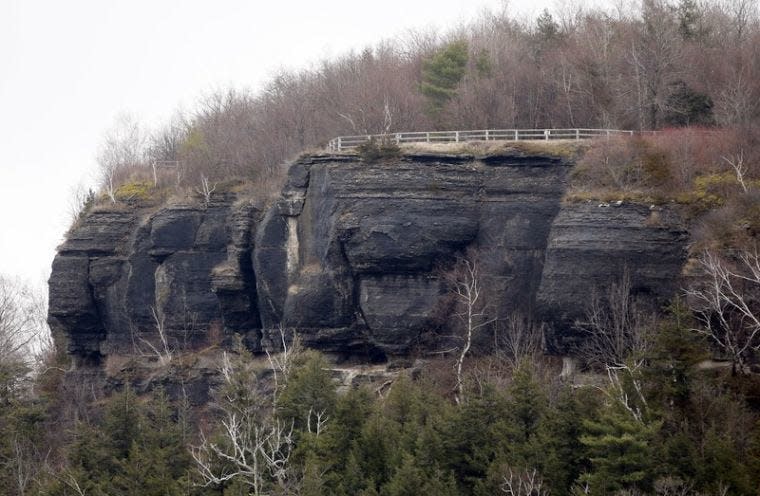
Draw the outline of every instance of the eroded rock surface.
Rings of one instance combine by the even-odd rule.
[[[608,298],[608,288],[613,284],[628,284],[632,298],[647,311],[661,310],[679,288],[679,279],[685,259],[688,234],[680,218],[673,209],[627,204],[616,206],[590,202],[564,205],[552,225],[537,297],[540,314],[552,327],[547,334],[549,350],[562,351],[573,347],[582,336],[572,330],[575,321],[583,320],[593,297]]]
[[[414,155],[369,164],[353,156],[312,156],[293,164],[280,199],[264,213],[232,194],[218,196],[208,207],[192,204],[147,208],[104,209],[89,214],[59,249],[50,283],[50,321],[55,331],[68,336],[69,350],[83,362],[97,363],[103,355],[144,351],[147,342],[155,344],[159,326],[168,333],[174,346],[198,346],[240,333],[253,351],[278,347],[281,333],[296,330],[307,345],[331,352],[380,359],[430,345],[429,334],[447,334],[446,327],[454,320],[443,276],[458,256],[476,257],[492,316],[505,317],[516,312],[537,316],[548,321],[550,350],[563,353],[574,340],[573,322],[581,316],[592,290],[609,284],[628,270],[635,292],[655,306],[673,294],[684,259],[687,234],[675,211],[628,204],[603,208],[594,203],[562,203],[572,163],[559,157],[515,151],[489,157]]]
[[[251,206],[232,197],[224,197],[206,207],[198,205],[170,205],[157,210],[145,207],[105,206],[89,214],[61,246],[54,261],[50,284],[50,303],[49,322],[54,333],[67,336],[69,351],[84,363],[98,363],[103,356],[111,354],[140,354],[153,355],[166,349],[161,340],[161,333],[165,334],[168,348],[174,350],[194,348],[224,338],[224,332],[258,333],[260,329],[250,251],[250,238],[257,216]]]

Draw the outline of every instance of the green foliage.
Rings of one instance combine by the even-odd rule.
[[[427,99],[429,113],[433,116],[438,116],[450,100],[456,96],[458,87],[466,72],[469,48],[467,42],[462,40],[449,43],[424,63],[420,91]]]
[[[680,418],[688,407],[693,379],[696,372],[696,365],[708,357],[707,348],[704,338],[692,331],[694,325],[690,312],[682,299],[677,298],[669,305],[667,318],[661,321],[655,334],[655,340],[652,352],[652,360],[647,372],[651,386],[651,397],[657,399],[662,408],[674,408],[680,412]]]
[[[507,391],[508,395],[507,405],[510,413],[509,417],[511,430],[510,443],[513,447],[527,447],[531,445],[547,408],[547,397],[541,385],[536,379],[532,363],[526,359],[521,361],[514,372],[511,383]],[[520,453],[520,457],[526,461],[529,457],[527,453]],[[533,451],[528,447],[527,452]]]
[[[491,387],[486,387],[481,395],[471,399],[458,409],[447,422],[443,437],[443,447],[448,456],[444,467],[455,473],[460,487],[472,487],[486,477],[490,466],[495,462],[504,458],[512,429],[508,420],[511,414],[508,401],[505,395]]]
[[[711,173],[697,176],[694,180],[694,186],[693,190],[678,196],[678,202],[701,206],[702,210],[715,209],[722,206],[734,195],[740,187],[735,174],[728,171],[718,173]],[[758,181],[748,181],[749,185],[753,187],[758,187]]]
[[[371,163],[386,159],[390,159],[395,158],[401,155],[401,150],[399,146],[389,138],[385,138],[378,141],[376,138],[372,137],[358,146],[357,149],[360,157],[365,161]]]
[[[593,495],[603,495],[622,490],[633,490],[650,491],[654,480],[656,467],[652,442],[661,425],[659,422],[648,422],[637,419],[625,408],[621,400],[614,398],[600,410],[598,419],[584,419],[583,424],[585,434],[581,435],[580,441],[588,450],[592,469],[580,478],[589,484]]]
[[[545,8],[536,20],[536,24],[537,34],[540,40],[545,43],[555,40],[559,36],[560,28],[549,11]]]
[[[479,77],[490,77],[493,72],[493,63],[489,54],[485,49],[481,49],[478,53],[475,63],[475,68]]]
[[[18,475],[25,470],[32,471],[34,467],[23,467],[32,461],[25,459],[41,441],[42,435],[38,426],[44,419],[44,411],[40,409],[38,405],[24,401],[23,385],[28,369],[24,364],[10,359],[0,361],[0,434],[0,487],[5,488],[9,494],[15,494],[18,489]]]
[[[278,413],[288,424],[292,423],[298,431],[314,432],[317,428],[318,416],[331,417],[335,408],[336,398],[335,386],[329,371],[329,365],[323,356],[317,353],[310,351],[305,353],[289,378],[278,400]]]
[[[560,494],[568,493],[573,483],[588,466],[585,462],[585,447],[580,441],[580,436],[583,432],[582,419],[588,418],[589,414],[594,408],[594,398],[582,390],[574,390],[569,386],[565,386],[559,393],[557,400],[548,410],[538,429],[538,440],[535,444],[539,449],[540,455],[536,461],[536,465],[553,490]]]
[[[624,491],[652,493],[655,484],[690,485],[701,494],[713,494],[722,483],[735,495],[752,495],[760,482],[760,417],[744,392],[751,390],[718,376],[707,376],[696,367],[704,355],[704,344],[688,330],[694,326],[682,302],[676,300],[657,330],[654,346],[643,360],[642,371],[624,373],[601,394],[599,388],[565,385],[548,378],[536,364],[523,360],[496,385],[487,380],[459,406],[423,379],[398,378],[383,397],[359,387],[337,396],[326,359],[315,352],[299,354],[277,399],[275,412],[265,393],[252,356],[243,351],[230,357],[229,379],[216,397],[216,404],[235,414],[279,421],[283,426],[292,423],[294,446],[282,480],[267,471],[261,490],[268,494],[400,496],[422,494],[484,496],[501,493],[505,475],[535,474],[554,495],[576,494],[586,484],[594,496]],[[199,442],[190,435],[182,413],[159,392],[140,399],[128,388],[105,401],[97,421],[79,426],[73,443],[67,447],[67,464],[52,479],[39,481],[39,494],[54,496],[75,495],[67,481],[75,481],[88,494],[97,496],[139,494],[153,495],[248,496],[252,489],[242,477],[204,488],[193,485],[199,480],[185,447]],[[12,483],[10,438],[40,443],[34,428],[45,416],[44,408],[24,403],[20,395],[0,405],[0,427],[13,435],[0,437],[0,483]],[[206,435],[215,442],[224,444],[224,425],[210,416],[207,425],[217,430]],[[317,433],[314,412],[324,412],[326,420]],[[638,398],[635,385],[640,386],[645,397]]]
[[[153,196],[155,190],[153,184],[147,181],[130,181],[119,186],[114,193],[115,199],[125,201],[132,200],[150,200]]]
[[[103,420],[97,425],[80,424],[75,441],[69,453],[69,470],[46,490],[49,495],[69,494],[67,481],[75,481],[87,494],[117,496],[134,494],[135,488],[139,488],[142,496],[166,496],[186,494],[185,487],[191,460],[186,447],[187,440],[183,435],[180,424],[174,421],[174,412],[163,393],[159,392],[146,404],[142,404],[128,386],[124,391],[113,396],[107,403]]]
[[[455,496],[459,494],[453,477],[444,475],[440,470],[423,469],[412,456],[406,454],[401,465],[390,480],[381,490],[381,496],[411,496],[428,495]]]
[[[702,39],[705,35],[704,29],[701,25],[702,18],[703,16],[699,6],[695,0],[680,0],[677,7],[678,19],[678,27],[681,37],[685,40]]]
[[[707,95],[696,91],[691,88],[683,81],[679,81],[671,85],[669,94],[666,101],[666,112],[663,118],[666,124],[673,126],[702,126],[714,124],[713,109],[713,103],[711,98]]]

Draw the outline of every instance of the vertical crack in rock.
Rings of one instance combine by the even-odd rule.
[[[406,353],[419,344],[419,337],[441,325],[443,289],[436,267],[445,266],[470,249],[478,253],[485,289],[496,317],[504,318],[515,312],[531,314],[550,323],[549,349],[560,354],[574,346],[573,322],[583,310],[591,290],[608,284],[625,266],[630,267],[635,290],[655,306],[673,295],[684,259],[688,234],[675,210],[664,208],[656,223],[651,221],[647,207],[630,204],[600,209],[596,204],[562,203],[571,163],[553,156],[507,151],[500,155],[478,158],[429,154],[368,163],[351,156],[311,156],[292,164],[280,198],[264,213],[233,194],[222,194],[208,206],[180,205],[94,211],[73,229],[54,261],[50,284],[50,323],[58,339],[65,335],[69,350],[84,364],[97,362],[103,354],[132,352],[132,331],[155,332],[151,306],[160,311],[173,338],[196,346],[240,334],[253,351],[276,346],[280,326],[299,332],[309,346],[337,353],[378,357]]]

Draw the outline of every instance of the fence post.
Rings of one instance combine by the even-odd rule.
[[[549,140],[550,135],[550,131],[549,129],[545,129],[544,132],[545,140]]]
[[[399,145],[400,143],[400,133],[396,133],[395,136],[396,145]]]
[[[485,130],[485,140],[488,141],[489,139],[489,130]]]
[[[342,151],[342,139],[343,138],[339,137],[337,139],[337,151]]]
[[[429,143],[430,143],[430,133],[428,132],[424,133],[426,134],[426,142]]]
[[[579,140],[580,138],[580,130],[578,129],[575,130],[576,140]]]
[[[459,131],[455,131],[455,142],[459,142]]]
[[[519,140],[518,134],[518,130],[516,128],[514,131],[514,140],[517,141]]]

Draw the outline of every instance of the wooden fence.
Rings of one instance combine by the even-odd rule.
[[[407,132],[385,134],[346,136],[337,137],[329,141],[327,147],[331,151],[340,151],[355,148],[369,140],[385,141],[397,144],[420,143],[440,143],[482,141],[562,140],[577,140],[616,136],[629,136],[638,133],[634,131],[606,129],[587,129],[578,128],[574,129],[500,129],[453,131]]]

